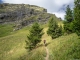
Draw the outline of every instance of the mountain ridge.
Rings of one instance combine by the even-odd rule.
[[[56,14],[53,14],[47,13],[47,9],[45,9],[45,8],[33,5],[25,4],[16,4],[2,3],[4,4],[0,4],[0,24],[10,24],[8,23],[13,24],[14,24],[16,28],[17,27],[19,29],[23,27],[24,26],[30,25],[31,24],[36,21],[40,23],[45,23],[52,17],[54,17],[55,20],[61,20],[54,15]]]

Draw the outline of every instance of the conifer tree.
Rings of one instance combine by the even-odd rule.
[[[31,50],[36,47],[37,44],[41,42],[41,38],[43,34],[42,30],[44,29],[42,28],[41,28],[39,24],[37,22],[33,24],[31,29],[30,30],[30,34],[27,36],[28,40],[27,42],[26,40],[26,45],[27,43],[26,48],[28,48],[30,50]]]
[[[74,5],[75,3],[74,8],[74,20],[73,25],[75,26],[73,26],[75,31],[79,37],[80,35],[80,0],[75,0]]]
[[[71,25],[72,20],[73,22],[73,16],[72,11],[69,6],[69,4],[66,8],[66,12],[64,24],[64,28],[65,32],[69,34],[70,33],[72,32]]]
[[[53,38],[52,39],[56,38],[62,35],[62,31],[61,30],[58,26],[57,22],[52,18],[51,18],[49,22],[49,27],[47,33],[49,35]]]

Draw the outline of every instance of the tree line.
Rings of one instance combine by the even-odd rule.
[[[47,34],[50,36],[51,36],[52,39],[59,38],[57,37],[61,36],[66,33],[67,34],[76,33],[79,37],[80,35],[80,0],[74,0],[74,8],[72,11],[69,5],[67,5],[66,9],[65,13],[66,12],[64,23],[64,24],[63,28],[62,25],[58,25],[58,23],[56,21],[56,19],[55,21],[53,17],[50,18],[48,26]],[[37,44],[41,42],[41,38],[44,33],[43,31],[43,27],[42,29],[39,24],[37,23],[39,22],[37,22],[33,24],[29,32],[30,32],[28,36],[27,35],[28,40],[26,42],[26,48],[30,50],[34,49],[35,48]]]
[[[65,32],[69,34],[74,32],[77,33],[78,36],[80,36],[80,0],[74,0],[74,7],[72,11],[69,6],[69,4],[66,8],[66,12],[64,24],[64,28]]]

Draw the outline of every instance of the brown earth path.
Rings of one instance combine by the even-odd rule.
[[[47,47],[45,45],[46,55],[45,60],[49,60],[49,51]]]

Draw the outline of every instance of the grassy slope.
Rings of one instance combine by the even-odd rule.
[[[0,37],[3,37],[11,34],[13,30],[13,25],[12,24],[8,25],[9,24],[3,24],[5,25],[0,25]]]
[[[67,60],[80,59],[80,39],[77,38],[79,37],[75,34],[71,34],[71,35],[59,37],[59,38],[53,40],[49,46],[48,44],[48,46],[50,53],[50,60],[54,60],[52,59],[57,60]]]
[[[44,46],[43,45],[43,41],[38,45],[39,47],[30,52],[28,52],[25,48],[25,40],[27,40],[27,34],[29,33],[28,29],[30,29],[30,27],[26,27],[20,30],[15,32],[14,34],[10,35],[0,38],[0,60],[44,60],[45,55],[46,57],[46,52]],[[46,39],[47,41],[47,46],[49,50],[50,56],[49,60],[50,59],[51,60],[55,59],[53,60],[63,60],[78,59],[79,58],[80,60],[80,39],[77,38],[79,37],[75,34],[71,34],[66,36],[62,36],[56,39],[53,39],[52,41],[51,37],[46,34],[46,32],[48,28],[46,27],[44,26],[47,26],[48,25],[42,26],[46,28],[44,28],[44,30],[45,34],[43,35],[42,40]]]
[[[18,58],[18,54],[21,54],[23,50],[24,51],[26,50],[21,48],[24,48],[24,43],[26,42],[24,42],[26,38],[26,33],[24,36],[24,32],[16,32],[16,34],[11,35],[4,37],[0,38],[0,55],[1,53],[0,57],[1,59],[0,60],[4,59],[2,60],[8,59],[6,60],[11,60],[15,57],[17,56]],[[25,32],[27,33],[26,30]],[[18,53],[17,54],[17,52],[18,52]],[[4,58],[1,58],[2,57]]]
[[[47,40],[47,42],[48,46],[47,46],[49,50],[50,56],[50,58],[48,59],[53,60],[69,60],[80,59],[80,40],[78,36],[74,33],[66,36],[62,36],[58,38],[52,40],[51,37],[46,34],[45,34],[43,38]],[[47,31],[48,28],[43,29],[46,31]]]
[[[41,43],[39,46],[41,47],[37,48],[31,52],[29,53],[27,53],[27,50],[25,48],[25,40],[27,40],[27,34],[30,32],[27,30],[31,28],[29,27],[25,27],[27,28],[24,28],[20,30],[15,32],[15,34],[10,35],[3,37],[0,38],[0,60],[23,60],[21,59],[27,60],[25,59],[29,60],[33,60],[37,59],[44,60],[45,53],[45,49],[42,47],[44,47]],[[35,51],[36,51],[36,52],[35,53]],[[34,53],[33,54],[33,52],[34,52]],[[28,55],[27,56],[27,54],[28,54]],[[40,54],[42,55],[39,55]]]

